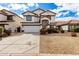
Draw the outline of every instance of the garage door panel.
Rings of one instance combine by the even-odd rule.
[[[24,26],[24,32],[39,32],[40,30],[40,26]]]

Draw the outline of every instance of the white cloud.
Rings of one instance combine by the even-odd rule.
[[[61,15],[65,16],[66,15],[70,12],[68,11],[66,12],[64,12],[58,13],[57,17],[59,17]]]
[[[39,7],[38,3],[24,3],[29,7],[34,7],[32,6]]]
[[[63,21],[74,20],[72,19],[77,20],[78,20],[78,18],[72,17],[66,17],[62,18],[56,18],[55,21]]]
[[[23,4],[15,3],[10,3],[10,4],[5,7],[4,7],[0,5],[0,9],[4,9],[11,10],[21,10],[25,11],[29,9],[29,8],[35,6],[33,7],[37,7],[35,8],[39,7],[39,4],[37,3],[21,3]]]
[[[74,11],[78,11],[79,7],[79,3],[54,3],[60,8],[55,9],[59,11],[64,10],[69,10]]]
[[[57,10],[50,10],[56,13],[56,17],[58,17],[62,15],[64,16],[65,15],[69,13],[69,11],[65,12],[57,12]]]
[[[36,4],[32,3],[27,3],[26,5],[30,7],[32,7]]]
[[[10,2],[15,3],[19,2],[19,0],[14,1],[16,0],[6,0],[8,1],[4,0],[0,0],[0,3],[12,3]]]
[[[77,16],[79,16],[79,12],[77,12]]]
[[[56,17],[59,17],[55,19],[60,21],[62,20],[66,20],[77,19],[79,18],[79,17],[74,17],[75,16],[71,17],[66,17],[62,18],[64,17],[60,18],[59,16],[61,15],[65,15],[69,13],[69,11],[76,12],[76,16],[77,14],[79,16],[79,3],[54,3],[59,7],[56,9],[51,10],[57,13]],[[66,12],[59,12],[64,10],[70,10]]]
[[[36,3],[36,7],[39,7],[39,5],[40,4]]]
[[[30,9],[28,8],[35,6],[36,7],[40,6],[36,3],[24,3],[20,4],[16,3],[12,3],[11,5],[10,3],[8,7],[13,10],[20,10],[18,9],[25,11],[26,9]]]
[[[19,15],[19,16],[23,18],[23,15]]]
[[[11,10],[9,8],[5,7],[4,7],[0,5],[0,10],[4,9],[9,10]]]
[[[14,4],[9,4],[8,7],[9,8],[13,10],[17,10],[21,9],[24,10],[29,8],[29,7],[23,4],[19,4],[13,3]]]

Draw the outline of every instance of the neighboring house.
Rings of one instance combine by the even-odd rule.
[[[24,22],[22,22],[22,30],[25,32],[39,32],[41,28],[46,28],[50,27],[50,23],[52,19],[54,22],[56,14],[56,13],[53,12],[48,10],[45,11],[45,10],[39,8],[33,11],[27,11],[23,13],[24,18]]]
[[[70,20],[69,27],[70,32],[73,28],[74,29],[79,28],[79,20]]]
[[[16,32],[14,31],[19,32],[20,32],[21,28],[19,27],[21,27],[21,23],[19,22],[22,22],[22,18],[17,15],[14,13],[4,9],[2,10],[0,10],[0,26],[7,30],[9,29],[13,32]]]
[[[51,23],[51,27],[52,26],[54,26],[60,29],[61,28],[66,31],[70,31],[75,28],[79,28],[79,20],[71,20],[67,21],[57,21],[53,23]],[[55,25],[53,25],[53,24],[54,24]]]
[[[55,27],[61,30],[62,29],[66,31],[68,31],[68,29],[69,25],[68,25],[70,21],[58,21],[54,22],[54,27]],[[51,23],[51,25],[52,25],[52,24]]]

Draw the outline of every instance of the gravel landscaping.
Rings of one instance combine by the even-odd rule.
[[[60,35],[58,32],[57,34],[53,34],[43,35],[40,36],[40,54],[70,54],[74,55],[75,54],[79,54],[79,33],[77,33],[77,37],[72,37],[71,38],[70,33],[63,33],[65,34],[60,33]]]

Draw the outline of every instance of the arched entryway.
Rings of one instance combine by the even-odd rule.
[[[49,24],[49,21],[47,20],[42,20],[42,28],[46,28]]]

